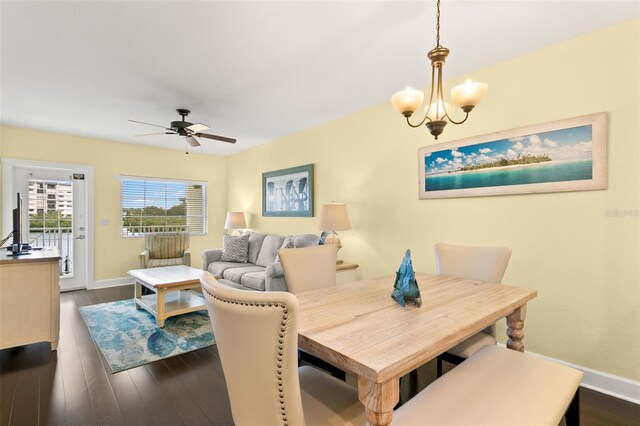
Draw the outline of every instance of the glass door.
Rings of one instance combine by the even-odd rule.
[[[15,172],[17,190],[22,193],[24,202],[23,215],[28,216],[22,219],[28,224],[28,239],[22,239],[33,247],[57,247],[62,257],[60,286],[62,291],[85,288],[87,284],[86,203],[85,204],[86,190],[84,180],[73,178],[79,176],[66,170],[44,169],[20,169]]]

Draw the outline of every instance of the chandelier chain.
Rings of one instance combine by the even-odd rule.
[[[440,0],[437,0],[437,15],[436,13],[437,23],[436,28],[437,32],[436,43],[436,47],[441,47],[440,42]]]

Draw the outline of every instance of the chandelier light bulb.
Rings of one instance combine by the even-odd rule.
[[[451,89],[451,99],[453,104],[461,108],[469,107],[473,107],[477,105],[482,101],[486,94],[488,89],[488,85],[480,82],[473,82],[467,79],[465,83],[458,85]]]
[[[425,108],[425,113],[430,121],[449,121],[447,116],[451,116],[453,112],[453,106],[450,104],[445,102],[444,105],[442,101],[438,101],[437,103],[433,103]]]
[[[391,97],[392,104],[395,110],[406,115],[408,112],[409,116],[419,108],[422,103],[424,98],[424,94],[422,91],[413,89],[407,86],[407,89],[396,93]]]

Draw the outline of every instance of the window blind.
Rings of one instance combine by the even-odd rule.
[[[121,180],[121,209],[122,224],[121,228],[122,236],[136,236],[154,232],[167,232],[186,231],[192,234],[206,234],[206,183],[152,178],[142,178],[123,176]]]

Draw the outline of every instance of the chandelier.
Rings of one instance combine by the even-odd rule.
[[[402,113],[405,117],[408,125],[412,127],[419,127],[426,122],[426,126],[437,141],[448,121],[454,124],[461,124],[466,121],[471,111],[485,97],[487,90],[487,84],[468,80],[464,83],[454,87],[451,91],[451,100],[454,105],[460,107],[465,114],[464,118],[459,121],[452,120],[454,107],[450,104],[444,102],[442,86],[442,69],[450,50],[440,45],[440,0],[437,0],[436,29],[436,47],[428,52],[427,56],[431,63],[431,89],[424,117],[418,124],[413,124],[408,120],[424,101],[424,95],[422,91],[409,88],[394,94],[391,99],[392,104],[395,110]]]

